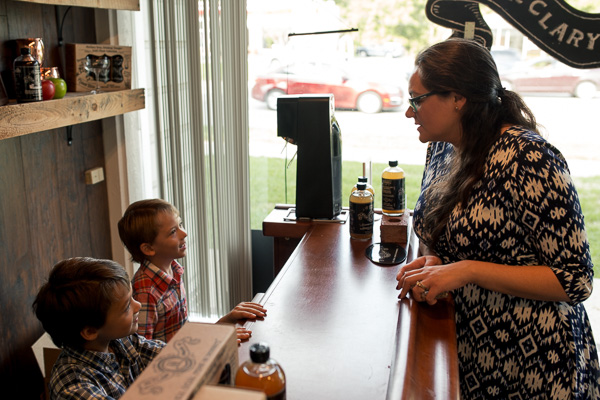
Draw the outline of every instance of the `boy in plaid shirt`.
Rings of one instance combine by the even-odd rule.
[[[165,342],[149,340],[137,334],[140,303],[132,298],[131,282],[124,268],[112,260],[100,260],[89,258],[71,258],[57,263],[50,272],[49,280],[41,288],[33,304],[36,315],[57,346],[62,350],[52,370],[49,386],[50,398],[54,400],[107,399],[118,399],[161,350],[165,346]]]
[[[169,341],[187,320],[187,305],[183,279],[184,268],[176,261],[186,255],[186,234],[177,208],[162,199],[149,199],[132,203],[127,209],[118,224],[120,238],[135,261],[141,264],[132,281],[134,298],[142,304],[138,333],[149,339]],[[239,320],[266,316],[266,311],[259,303],[242,302],[217,322],[234,324]],[[238,343],[250,337],[251,332],[244,328],[237,328]]]

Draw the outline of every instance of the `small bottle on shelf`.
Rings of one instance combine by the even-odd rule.
[[[268,400],[285,400],[286,396],[286,381],[285,374],[281,366],[274,359],[270,358],[270,350],[269,345],[263,342],[259,342],[250,346],[250,359],[242,364],[239,368],[236,376],[235,385],[237,387],[251,389],[257,389],[265,393]]]
[[[382,214],[390,216],[399,216],[403,214],[405,210],[406,197],[405,192],[405,175],[403,169],[398,166],[398,161],[389,161],[389,166],[382,172]]]
[[[352,239],[364,240],[371,239],[373,234],[374,206],[374,194],[367,190],[366,183],[360,182],[356,184],[357,189],[350,194],[349,203],[350,235]]]
[[[23,47],[20,51],[21,55],[14,60],[14,73],[16,96],[19,103],[42,101],[42,88],[40,64],[31,54],[31,49],[28,47]]]

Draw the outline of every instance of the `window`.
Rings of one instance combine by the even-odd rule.
[[[292,79],[315,69],[317,65],[328,64],[345,71],[342,76],[351,80],[357,77],[369,82],[374,81],[384,87],[398,86],[403,89],[401,106],[395,110],[368,113],[355,111],[346,108],[335,110],[342,134],[343,189],[349,191],[358,176],[363,174],[362,163],[372,163],[371,177],[376,190],[380,174],[387,161],[397,159],[407,171],[407,180],[414,178],[415,192],[408,192],[408,207],[414,207],[420,180],[420,168],[424,163],[426,145],[419,142],[413,121],[405,118],[407,80],[411,72],[415,54],[428,44],[418,41],[436,42],[449,37],[450,32],[426,20],[417,20],[417,14],[425,18],[424,10],[415,10],[415,15],[402,11],[403,15],[397,18],[398,12],[412,6],[412,2],[393,2],[392,8],[376,7],[386,2],[276,1],[248,0],[249,65],[249,120],[250,124],[251,224],[253,229],[261,229],[261,222],[277,203],[293,203],[295,194],[294,145],[287,145],[277,134],[276,112],[269,108],[271,103],[252,91],[258,78],[273,79],[259,87],[263,93],[268,93],[268,84],[275,82],[270,72],[277,67],[286,72],[272,89],[277,96],[291,88],[299,93],[314,90],[332,93],[340,75],[324,82],[331,75],[324,70],[318,73],[312,90],[307,84],[300,88]],[[552,67],[564,76],[559,80],[547,75],[546,69],[528,81],[509,81],[508,70],[543,55],[537,47],[493,12],[483,10],[486,20],[494,32],[494,53],[501,73],[506,77],[505,86],[520,92],[542,126],[543,135],[562,152],[567,160],[581,196],[588,192],[590,184],[579,184],[576,180],[599,173],[600,168],[600,129],[595,121],[600,102],[598,71]],[[592,250],[592,259],[600,258],[600,221],[596,221],[598,202],[582,199]],[[287,37],[288,33],[311,32],[353,28],[360,28],[357,33]],[[564,78],[565,70],[587,76],[579,83]],[[572,1],[574,7],[590,12],[600,12],[589,7],[585,0]],[[402,51],[385,52],[385,43],[401,43]],[[394,28],[394,24],[401,20],[404,30]],[[395,22],[386,22],[386,15],[394,16]],[[534,74],[533,68],[527,68],[526,73]],[[336,94],[336,105],[343,99]]]

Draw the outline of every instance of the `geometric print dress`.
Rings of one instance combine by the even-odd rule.
[[[588,317],[582,303],[591,294],[593,281],[593,266],[578,196],[562,154],[539,135],[520,127],[510,127],[496,142],[488,155],[483,176],[473,189],[466,207],[457,207],[452,211],[446,229],[433,250],[445,264],[467,259],[519,266],[545,265],[551,268],[569,297],[569,302],[536,301],[485,289],[471,283],[453,291],[457,336],[461,398],[467,399],[600,399],[600,371],[597,352]],[[447,174],[454,151],[452,144],[441,142],[429,142],[421,192],[414,211],[414,228],[421,241],[428,244],[429,234],[423,230],[423,216],[427,211],[427,201],[436,201],[425,194],[429,186]]]

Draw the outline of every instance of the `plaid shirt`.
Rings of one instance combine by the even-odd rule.
[[[174,260],[171,265],[174,276],[170,276],[146,260],[134,275],[132,282],[134,298],[141,303],[141,309],[139,313],[139,320],[138,333],[149,339],[157,339],[168,342],[187,320],[187,307],[186,296],[182,278],[184,268]]]
[[[127,389],[166,344],[164,342],[148,340],[138,334],[133,334],[124,338],[111,341],[109,347],[115,353],[107,353],[84,350],[79,350],[67,347],[62,350],[53,368],[49,385],[51,400],[117,399],[123,395]]]

